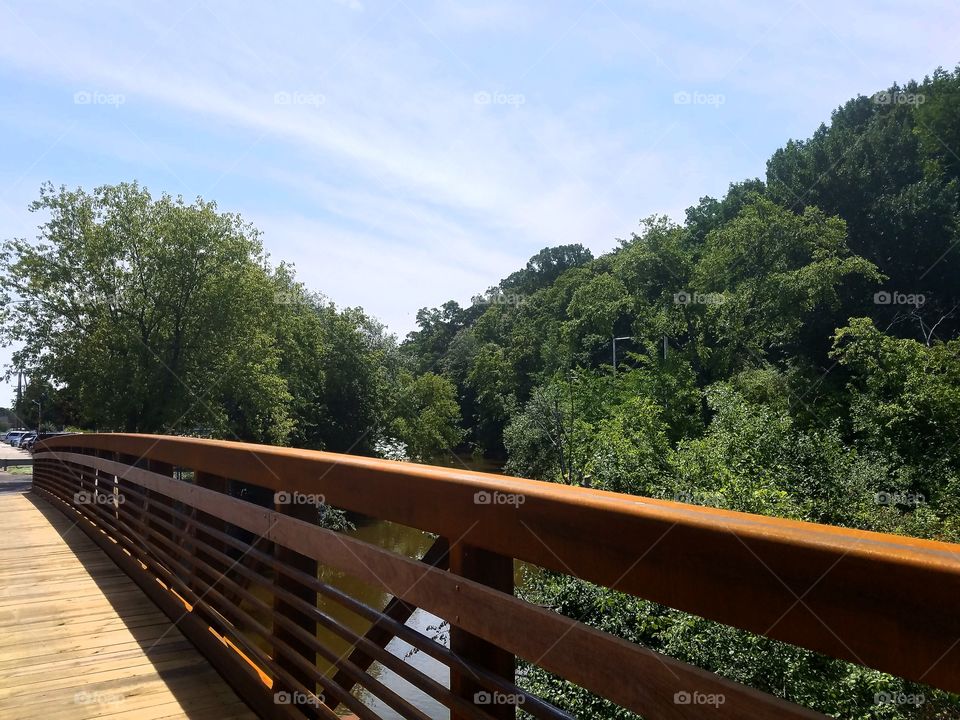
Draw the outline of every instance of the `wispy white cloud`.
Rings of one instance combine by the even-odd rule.
[[[818,0],[766,5],[739,0],[724,3],[653,0],[640,6],[609,0],[587,3],[427,2],[354,0],[245,7],[242,13],[224,0],[183,3],[32,4],[6,1],[0,7],[0,124],[8,170],[0,172],[0,217],[6,229],[31,226],[19,215],[41,180],[89,185],[137,178],[156,191],[208,196],[256,221],[274,258],[296,261],[305,280],[342,304],[361,304],[402,334],[411,327],[417,307],[468,297],[500,279],[545,245],[579,241],[600,252],[634,229],[638,219],[656,211],[677,217],[703,194],[721,194],[729,181],[762,174],[764,159],[788,136],[805,136],[845,98],[954,63],[960,51],[952,30],[960,20],[958,5],[944,2],[840,4]],[[723,106],[675,105],[676,91],[722,93]],[[123,104],[74,104],[75,92],[123,96]],[[54,153],[42,154],[56,136],[69,128]]]

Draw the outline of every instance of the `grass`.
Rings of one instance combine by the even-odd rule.
[[[6,471],[7,472],[14,475],[32,475],[33,470],[32,466],[18,465],[20,466],[9,466]]]

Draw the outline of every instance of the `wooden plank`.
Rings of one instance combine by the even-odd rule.
[[[59,672],[77,668],[94,667],[103,659],[107,662],[143,655],[143,646],[135,640],[110,646],[97,648],[94,652],[87,650],[39,654],[26,659],[0,662],[0,673],[9,678],[14,678],[21,673],[30,672],[31,668],[42,666],[47,672]],[[184,638],[177,636],[163,638],[156,642],[150,653],[160,654],[170,651],[191,649],[192,645]]]
[[[72,521],[35,498],[17,494],[0,494],[0,507],[7,535],[29,543],[27,553],[10,546],[0,552],[0,697],[0,719],[124,717],[197,717],[226,707],[229,716],[247,719],[255,717],[198,651],[120,568]],[[77,702],[78,692],[122,693],[123,703]]]

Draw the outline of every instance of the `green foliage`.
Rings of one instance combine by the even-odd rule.
[[[579,371],[566,376],[559,375],[546,385],[537,389],[521,411],[515,414],[505,433],[509,457],[506,472],[619,492],[650,494],[663,470],[662,459],[667,455],[669,444],[661,406],[656,398],[642,394],[646,378],[642,371],[631,371],[614,377]]]
[[[960,138],[960,72],[937,71],[931,79],[849,101],[807,141],[791,141],[770,159],[766,179],[734,183],[722,199],[704,198],[688,211],[683,225],[652,216],[613,252],[562,271],[549,281],[513,284],[529,293],[520,307],[493,305],[451,324],[454,339],[437,361],[457,384],[470,437],[489,450],[498,450],[500,431],[510,474],[794,519],[957,542],[960,538],[960,338],[957,257],[951,250],[960,239],[960,164],[943,139]],[[532,572],[522,590],[532,599],[578,620],[840,718],[960,717],[960,699],[560,575]],[[526,685],[580,717],[627,718],[631,714],[535,667],[522,668]],[[877,692],[925,694],[922,708],[875,704]],[[620,337],[617,373],[610,365],[612,336]],[[910,304],[889,300],[891,292],[914,296]]]
[[[0,282],[5,292],[23,300],[16,320],[5,310],[2,317],[3,339],[23,343],[14,358],[15,366],[29,368],[32,376],[68,386],[78,420],[87,426],[115,430],[182,432],[191,430],[256,440],[283,441],[289,431],[288,392],[277,372],[278,361],[271,335],[272,283],[262,268],[262,249],[255,230],[235,215],[218,213],[214,204],[199,201],[192,205],[166,195],[156,200],[136,184],[100,187],[90,194],[45,186],[31,209],[45,215],[39,243],[11,239],[3,245],[4,273]]]
[[[934,343],[928,346],[914,340],[892,337],[883,333],[868,318],[857,318],[836,333],[834,357],[850,370],[852,387],[851,412],[854,430],[863,434],[870,447],[877,450],[892,448],[910,464],[935,463],[955,456],[943,438],[960,438],[960,340]]]
[[[447,379],[431,372],[415,377],[408,372],[403,372],[401,379],[393,422],[390,428],[391,436],[405,444],[409,457],[421,460],[427,459],[440,453],[455,448],[463,438],[463,432],[458,426],[460,408],[457,403],[455,386]]]
[[[578,244],[572,244],[543,249],[530,259],[523,270],[517,271],[501,282],[500,289],[507,293],[517,293],[529,295],[554,283],[560,275],[571,268],[585,265],[593,259],[592,252]]]
[[[846,220],[851,251],[875,264],[887,279],[884,289],[909,294],[924,294],[926,300],[919,312],[930,326],[954,309],[960,260],[950,249],[960,240],[960,189],[955,144],[960,135],[960,68],[952,73],[938,69],[931,78],[901,86],[896,85],[871,97],[859,97],[845,104],[807,141],[792,141],[770,158],[767,169],[768,195],[776,202],[795,209],[811,206]],[[884,327],[899,316],[904,308],[893,305],[877,307],[868,288],[851,287],[845,302],[846,317],[870,315]],[[960,328],[960,318],[955,314],[940,325],[941,337],[953,337]],[[900,333],[916,332],[915,324],[900,324],[895,330]]]
[[[684,311],[697,313],[703,332],[700,342],[717,348],[712,357],[712,377],[720,378],[761,358],[795,357],[810,351],[809,332],[817,328],[816,315],[838,308],[840,286],[854,276],[879,281],[876,269],[864,259],[850,254],[846,246],[845,224],[841,219],[827,216],[818,209],[807,207],[800,216],[760,197],[755,197],[729,222],[707,235],[701,257],[692,274],[694,287],[704,293],[713,294],[717,301],[685,306]]]
[[[887,493],[903,496],[915,496],[924,508],[931,508],[948,523],[943,532],[945,536],[957,538],[960,480],[960,463],[957,458],[957,444],[960,437],[960,340],[934,343],[928,346],[914,340],[891,337],[878,330],[869,319],[859,318],[836,332],[834,356],[850,371],[850,415],[853,428],[866,448],[875,455],[885,457],[896,470],[891,472]]]
[[[31,381],[18,411],[34,425],[40,400],[46,425],[76,425],[90,429],[206,435],[372,455],[379,442],[399,436],[418,457],[459,442],[458,411],[449,382],[435,375],[411,375],[393,337],[359,308],[341,309],[298,284],[291,266],[269,267],[255,229],[234,215],[217,212],[216,205],[199,200],[191,205],[165,195],[157,200],[136,184],[101,187],[90,193],[45,185],[32,209],[46,217],[37,243],[17,238],[3,244],[0,292],[19,301],[0,310],[0,340],[21,342],[12,367],[25,370]]]

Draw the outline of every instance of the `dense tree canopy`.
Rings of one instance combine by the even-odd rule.
[[[395,340],[359,309],[341,309],[298,284],[290,266],[270,267],[255,229],[235,215],[218,212],[214,204],[199,200],[192,204],[165,195],[157,199],[134,183],[87,191],[45,186],[31,208],[45,218],[38,240],[12,239],[3,244],[0,288],[10,301],[0,311],[0,338],[20,343],[13,366],[30,376],[30,392],[39,392],[60,417],[48,419],[92,429],[197,434],[372,455],[381,443],[399,443],[420,458],[449,448],[459,438],[458,413],[449,381],[437,375],[415,376],[399,353]],[[32,397],[24,397],[22,409],[29,418]]]
[[[807,140],[789,142],[768,160],[766,178],[732,184],[723,199],[702,198],[681,224],[653,216],[612,252],[596,258],[569,246],[543,251],[489,293],[518,293],[513,302],[424,310],[402,349],[418,362],[437,368],[455,384],[468,443],[506,457],[506,471],[518,475],[783,517],[960,542],[960,250],[960,72],[937,71],[933,77],[849,101]],[[959,717],[960,699],[562,576],[535,572],[523,586],[530,598],[586,622],[815,709],[844,718]],[[583,717],[632,718],[630,714],[532,667],[523,675],[528,685]],[[924,694],[923,708],[875,704],[879,691]],[[611,366],[613,337],[619,337],[617,368]],[[546,258],[574,259],[552,265]]]

